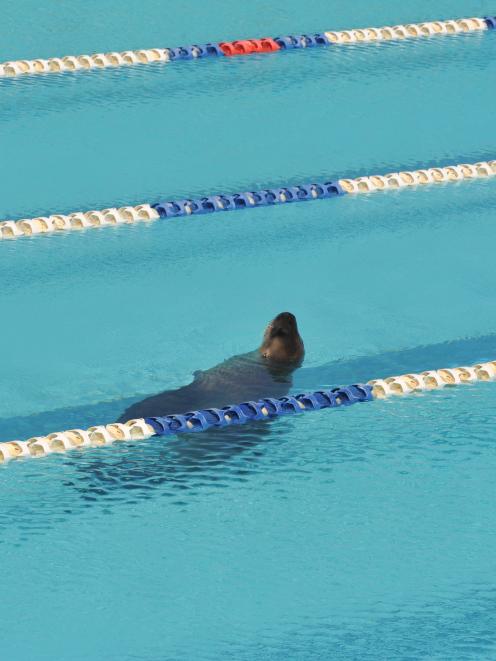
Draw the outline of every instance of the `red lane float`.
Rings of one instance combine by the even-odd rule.
[[[245,55],[256,53],[268,53],[280,50],[281,48],[279,44],[272,38],[260,38],[262,39],[237,40],[230,42],[222,42],[218,44],[225,56],[232,57],[230,56]]]

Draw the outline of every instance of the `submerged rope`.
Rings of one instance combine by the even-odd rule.
[[[471,179],[492,177],[496,175],[496,160],[453,165],[354,178],[346,178],[333,181],[314,182],[300,185],[231,194],[215,195],[200,198],[176,200],[118,208],[109,208],[98,211],[77,212],[66,215],[59,214],[28,219],[0,221],[0,239],[11,239],[63,231],[78,230],[156,220],[160,218],[172,218],[193,215],[197,215],[329,198],[350,194],[357,194],[416,187],[431,184],[447,183]]]
[[[276,52],[281,50],[394,40],[455,34],[496,28],[496,17],[454,19],[402,25],[324,32],[311,34],[291,35],[282,37],[239,40],[228,42],[209,43],[173,48],[156,48],[60,57],[45,59],[7,61],[0,64],[0,77],[14,77],[22,75],[43,74],[126,66],[223,56],[235,56]]]
[[[358,384],[326,390],[320,390],[279,398],[269,398],[232,405],[220,409],[212,408],[181,414],[134,419],[123,423],[93,426],[85,430],[77,429],[53,433],[40,437],[33,437],[25,441],[16,440],[0,444],[0,463],[24,457],[40,457],[77,448],[103,446],[119,441],[148,439],[153,436],[175,435],[182,433],[202,432],[208,429],[225,427],[328,408],[336,408],[387,397],[484,381],[496,380],[496,360],[471,366],[432,370],[372,380],[365,384]]]

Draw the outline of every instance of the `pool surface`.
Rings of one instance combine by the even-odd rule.
[[[496,659],[494,383],[479,384],[252,425],[237,430],[120,444],[0,467],[0,530],[2,657],[17,660],[166,661],[180,659]],[[496,358],[495,179],[491,179],[196,217],[1,242],[0,441],[114,421],[134,400],[190,382],[193,372],[257,347],[267,321],[286,308],[296,314],[306,347],[305,363],[294,375],[294,392]],[[0,80],[0,218],[11,219],[401,170],[495,158],[494,94],[496,30],[465,35],[79,73]],[[74,0],[58,8],[23,0],[4,8],[0,61],[423,21],[490,14],[495,10],[483,2],[352,3],[242,2],[123,3]]]

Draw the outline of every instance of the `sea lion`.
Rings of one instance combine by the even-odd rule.
[[[176,390],[168,391],[149,397],[129,407],[120,417],[119,422],[137,418],[168,415],[208,408],[220,408],[227,405],[268,397],[278,398],[287,394],[292,385],[292,372],[301,365],[304,355],[304,343],[299,333],[295,316],[287,311],[277,315],[266,327],[261,345],[257,350],[234,356],[207,370],[195,372],[193,382]]]
[[[200,434],[191,434],[184,438],[169,437],[167,441],[140,445],[140,451],[110,453],[103,458],[96,455],[78,466],[83,478],[74,485],[83,498],[91,502],[108,496],[126,499],[147,498],[158,490],[167,495],[177,495],[188,489],[191,493],[207,484],[221,484],[230,479],[241,480],[256,464],[270,438],[270,420],[264,420],[240,427],[212,428]],[[267,397],[281,397],[288,393],[292,385],[292,372],[301,365],[304,355],[304,346],[293,314],[285,312],[276,316],[267,326],[261,346],[255,351],[231,357],[222,363],[205,371],[197,372],[192,383],[176,390],[168,391],[147,398],[130,406],[119,419],[123,422],[137,417],[149,417],[180,413],[206,408],[220,408],[224,406]],[[224,470],[224,466],[236,462],[238,467]]]

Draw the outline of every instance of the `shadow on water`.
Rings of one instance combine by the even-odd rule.
[[[315,390],[321,388],[363,382],[373,378],[443,367],[451,367],[465,364],[469,365],[493,359],[496,347],[496,333],[483,336],[458,340],[365,356],[335,360],[321,366],[302,368],[295,371],[293,379],[293,391]],[[95,424],[104,424],[115,421],[123,411],[136,402],[137,397],[128,397],[107,402],[98,402],[41,412],[24,417],[15,417],[0,419],[0,442],[18,438],[27,438],[34,435],[43,435],[58,430],[74,428],[86,428]]]
[[[111,448],[66,455],[64,460],[73,467],[74,473],[66,481],[89,505],[92,501],[114,499],[126,502],[148,497],[157,492],[167,496],[178,497],[187,489],[189,493],[226,487],[231,482],[248,480],[250,474],[257,472],[261,457],[267,452],[272,442],[282,442],[290,424],[290,420],[278,422],[276,434],[269,421],[187,435],[155,438],[145,442],[114,444]],[[496,335],[478,337],[374,355],[334,361],[321,366],[296,370],[293,390],[309,390],[368,380],[369,378],[422,370],[434,367],[468,364],[493,358]],[[24,419],[8,419],[2,421],[2,439],[25,437],[73,427],[86,427],[97,422],[114,420],[133,400],[128,398],[119,401],[62,409],[30,416]]]
[[[171,444],[165,439],[160,439],[164,444],[149,460],[143,461],[129,453],[112,463],[111,467],[104,465],[97,459],[85,468],[86,477],[84,489],[80,492],[84,499],[91,499],[113,492],[117,488],[150,492],[157,487],[173,487],[177,490],[196,488],[207,483],[218,482],[220,487],[235,479],[246,479],[247,475],[256,470],[256,463],[265,452],[271,435],[270,422],[262,422],[245,426],[188,435]],[[372,376],[379,376],[423,370],[432,367],[451,366],[483,360],[492,356],[496,340],[496,336],[490,335],[481,338],[462,340],[340,361],[335,361],[316,368],[302,368],[296,374],[294,389],[315,389],[354,382],[366,381]]]
[[[295,388],[299,390],[317,389],[337,385],[365,382],[370,379],[440,368],[474,364],[494,359],[496,347],[496,333],[475,338],[468,338],[452,341],[381,353],[377,355],[361,356],[333,361],[322,366],[300,369],[295,376]]]

